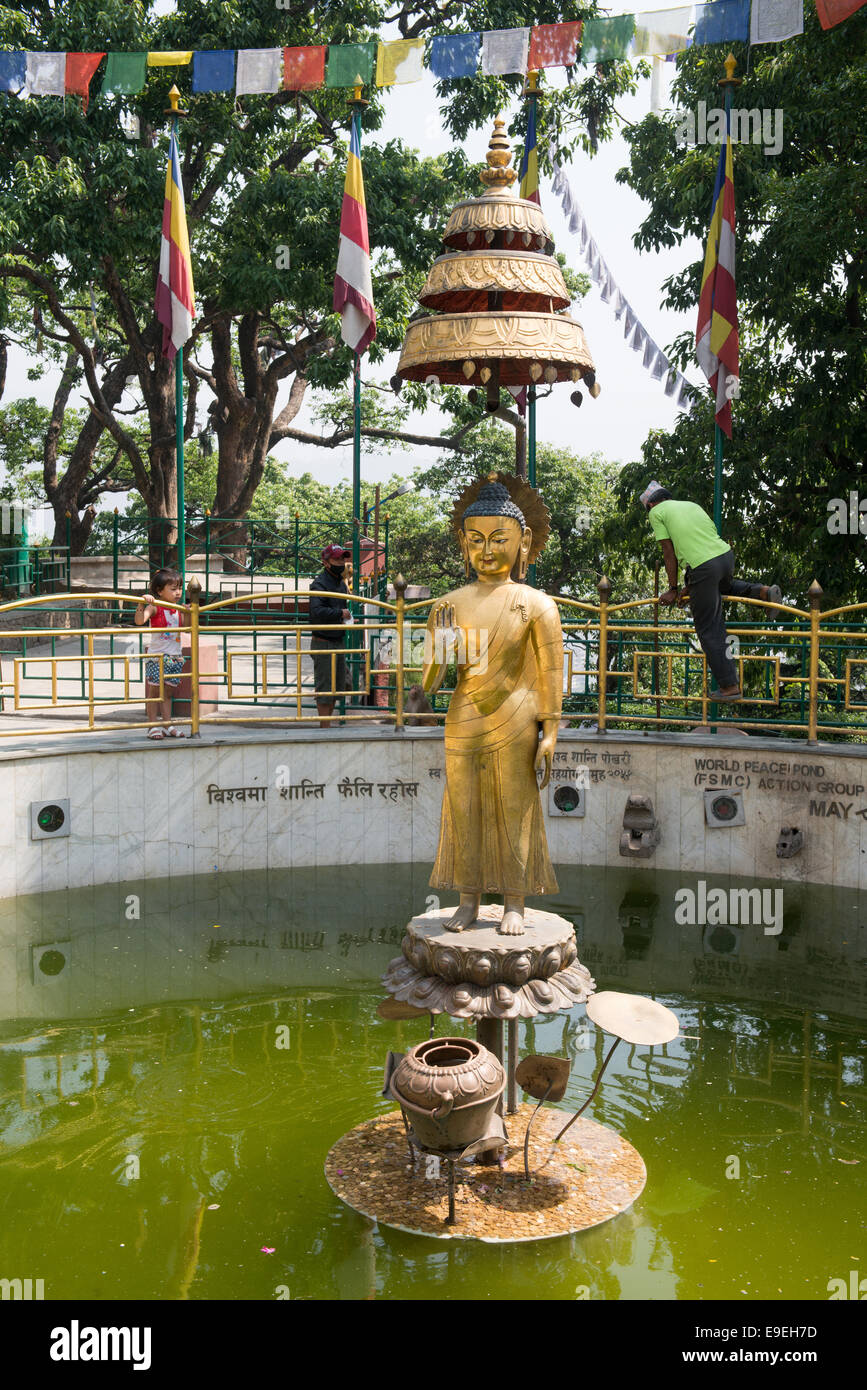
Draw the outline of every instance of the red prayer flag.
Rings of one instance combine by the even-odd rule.
[[[308,46],[304,47],[284,47],[284,88],[295,91],[318,88],[324,86],[325,76],[326,46]]]
[[[68,52],[66,58],[65,81],[65,90],[70,93],[80,95],[82,99],[83,112],[87,112],[89,93],[89,84],[105,53],[88,53]]]
[[[547,67],[560,66],[571,66],[576,63],[583,25],[581,21],[533,26],[531,32],[528,61],[528,72]]]
[[[867,0],[816,0],[816,7],[822,28],[826,30],[837,25],[863,6]]]

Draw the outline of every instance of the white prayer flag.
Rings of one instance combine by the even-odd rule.
[[[637,55],[666,55],[685,50],[688,45],[688,29],[694,22],[694,12],[690,6],[636,14],[636,27],[633,42],[633,52]]]
[[[674,395],[678,384],[678,376],[676,372],[670,371],[666,380],[664,390],[666,396],[670,397]]]
[[[65,90],[66,52],[28,52],[26,56],[26,94],[33,96],[64,96]]]
[[[624,336],[627,340],[631,335],[636,323],[636,318],[629,304],[627,302],[625,310]]]
[[[578,233],[581,229],[583,225],[583,220],[579,211],[576,207],[572,213],[569,222],[569,230],[573,233]]]
[[[681,376],[680,383],[680,387],[676,404],[680,408],[689,410],[692,402],[692,391],[686,379]]]
[[[626,302],[619,288],[615,288],[614,305],[615,319],[619,320],[627,307]]]
[[[529,44],[530,27],[490,31],[482,34],[481,70],[484,75],[503,75],[513,73],[526,74]]]
[[[651,338],[647,337],[643,357],[642,364],[645,369],[650,370],[654,362],[655,357],[658,350],[655,344]]]
[[[756,44],[783,41],[803,33],[804,27],[803,0],[752,0],[750,20],[750,44]]]
[[[664,375],[669,371],[670,367],[668,360],[660,350],[657,350],[657,355],[651,371],[652,377],[656,380],[661,380]]]
[[[273,93],[279,90],[282,84],[283,68],[283,51],[280,47],[271,49],[238,50],[237,55],[236,84],[236,95]]]
[[[634,334],[632,341],[629,345],[633,350],[637,352],[641,350],[646,341],[649,341],[647,334],[640,322],[636,322]]]
[[[664,58],[658,55],[653,55],[652,60],[650,103],[650,113],[659,113],[662,108],[662,78]]]

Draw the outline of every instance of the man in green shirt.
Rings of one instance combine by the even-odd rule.
[[[702,508],[691,502],[675,500],[667,489],[653,480],[639,498],[648,511],[651,527],[662,548],[669,589],[659,597],[662,604],[671,605],[678,601],[678,565],[683,567],[687,593],[698,638],[719,688],[716,698],[727,702],[742,698],[737,668],[727,651],[728,638],[723,615],[722,595],[745,597],[780,603],[783,599],[778,585],[765,586],[734,578],[734,555],[728,544],[720,537],[712,520]]]

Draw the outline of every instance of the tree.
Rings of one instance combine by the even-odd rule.
[[[814,576],[833,602],[861,596],[867,568],[862,534],[830,534],[828,524],[831,500],[867,494],[867,195],[867,135],[862,117],[867,101],[867,12],[857,14],[827,33],[821,30],[812,5],[807,6],[804,35],[782,44],[754,48],[732,45],[745,81],[734,97],[734,106],[782,115],[784,140],[779,155],[764,155],[764,141],[733,146],[737,228],[737,284],[741,350],[741,396],[734,404],[734,439],[725,446],[723,534],[736,551],[742,569],[779,580],[787,597],[802,601]],[[617,175],[644,198],[651,208],[634,239],[640,249],[680,244],[689,234],[706,240],[719,148],[679,142],[684,123],[678,113],[649,117],[629,132],[630,166]],[[619,478],[628,541],[648,552],[653,548],[636,495],[652,476],[710,510],[713,473],[713,420],[709,392],[703,392],[692,414],[682,416],[672,434],[653,432],[644,446],[642,463],[625,467]],[[717,82],[727,47],[694,47],[679,56],[673,94],[680,110],[695,113],[701,100],[709,110],[723,103]],[[696,310],[703,262],[697,261],[667,282],[666,303],[677,310]],[[692,335],[683,335],[674,352],[681,365],[693,359]]]
[[[627,577],[628,565],[624,558],[606,556],[603,541],[605,523],[614,506],[613,467],[598,453],[583,459],[568,450],[541,445],[537,453],[537,483],[551,515],[551,536],[537,564],[536,581],[548,593],[586,597],[596,601],[595,588],[604,571],[615,564],[615,574]],[[475,477],[494,471],[514,472],[514,445],[508,431],[497,421],[490,421],[470,435],[468,449],[455,464],[447,460],[416,473],[416,485],[429,489],[439,497],[443,515],[449,518],[454,500]],[[449,530],[443,538],[457,556],[455,541]]]
[[[216,436],[218,457],[214,511],[231,518],[244,516],[262,478],[269,449],[285,438],[305,438],[292,424],[308,391],[342,389],[352,365],[330,308],[346,153],[346,92],[325,90],[242,97],[235,112],[230,93],[195,96],[181,131],[182,173],[194,254],[199,315],[185,368],[187,391],[185,438],[198,433],[199,388],[208,392],[207,431]],[[120,451],[150,514],[164,518],[175,513],[173,368],[160,353],[162,332],[152,309],[166,162],[165,109],[172,80],[189,93],[189,69],[154,69],[142,94],[126,97],[102,95],[98,73],[86,115],[72,97],[62,112],[58,99],[3,100],[0,118],[0,331],[22,313],[17,298],[39,315],[35,330],[67,351],[86,386],[91,408],[70,455],[68,484],[55,508],[77,512],[83,480],[96,468],[96,443],[106,431]],[[470,26],[492,30],[520,19],[506,0],[490,0],[457,10],[408,2],[395,17],[377,0],[320,0],[287,13],[268,0],[183,0],[171,15],[118,0],[76,0],[57,11],[38,2],[0,13],[0,41],[11,47],[87,51],[97,33],[100,44],[121,52],[356,41],[375,34],[393,17],[408,36]],[[372,143],[384,113],[382,93],[374,87],[365,116],[364,163],[379,329],[368,359],[372,367],[401,342],[423,274],[438,251],[443,220],[454,202],[479,188],[459,148],[425,161],[398,142]],[[579,139],[603,137],[610,127],[614,97],[629,82],[629,66],[606,64],[572,87],[542,120],[567,149]],[[521,84],[519,76],[439,84],[456,133],[485,122]],[[534,17],[540,21],[577,16],[579,5],[545,0]],[[139,406],[145,414],[146,446],[126,426],[121,412]],[[400,437],[400,418],[364,426],[372,438]],[[122,136],[121,118],[139,120],[141,146]],[[314,437],[314,442],[334,446],[334,436]],[[452,446],[448,435],[427,441]]]

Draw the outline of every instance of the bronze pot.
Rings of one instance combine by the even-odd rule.
[[[426,1148],[444,1150],[460,1150],[489,1134],[493,1115],[505,1085],[505,1072],[495,1056],[475,1040],[460,1038],[433,1038],[416,1045],[401,1060],[390,1082],[390,1092],[402,1107],[420,1144]]]

